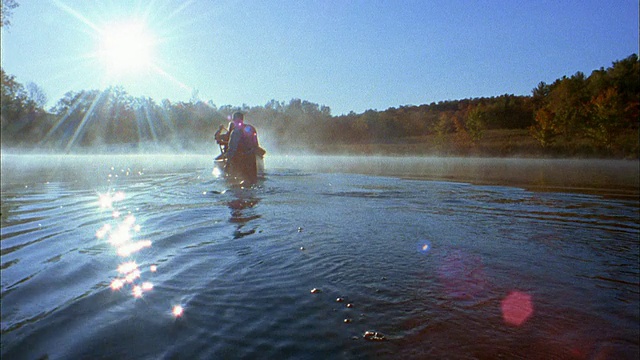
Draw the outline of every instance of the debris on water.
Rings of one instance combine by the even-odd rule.
[[[310,292],[313,294],[320,293],[321,291],[321,290],[317,288],[313,288]]]
[[[378,332],[372,331],[365,331],[364,335],[363,336],[364,339],[372,341],[382,341],[386,340],[386,338],[384,334]]]
[[[345,324],[348,324],[352,322],[352,319],[348,318],[345,318],[344,321]]]
[[[336,302],[339,302],[340,303],[344,301],[344,299],[340,297],[339,296],[336,300]]]
[[[298,229],[298,232],[302,232],[303,230],[303,228],[302,227],[298,227],[297,231]]]
[[[306,249],[304,247],[300,247],[300,250],[303,251]]]
[[[349,303],[345,306],[348,308],[353,308],[353,304],[351,303]]]

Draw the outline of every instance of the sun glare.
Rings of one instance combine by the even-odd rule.
[[[183,39],[188,36],[197,19],[185,19],[191,8],[192,0],[178,6],[170,0],[150,1],[100,1],[96,4],[90,1],[75,2],[76,6],[68,6],[64,0],[49,0],[53,5],[68,15],[68,19],[76,21],[74,29],[88,36],[79,43],[77,53],[70,57],[74,63],[71,69],[88,67],[90,72],[84,73],[82,82],[94,89],[98,88],[103,89],[95,99],[90,91],[83,91],[64,114],[43,138],[42,143],[50,141],[56,131],[65,126],[74,128],[66,146],[66,151],[70,151],[92,125],[94,111],[100,111],[105,101],[110,99],[112,93],[109,89],[118,88],[122,90],[121,94],[147,98],[165,99],[178,93],[184,95],[193,94],[192,88],[177,78],[163,57],[170,53],[180,57],[171,46],[176,39]],[[148,112],[136,116],[139,134],[142,126],[149,126],[152,142],[157,142],[154,126]],[[71,115],[76,113],[76,107],[93,97],[79,124],[71,124]],[[116,195],[107,194],[99,199],[100,208],[113,209],[116,205]],[[118,219],[121,214],[117,209],[112,212],[113,219]],[[107,236],[107,230],[97,232],[98,237]],[[109,174],[109,181],[115,181],[116,176]],[[180,68],[184,68],[186,64],[181,62]]]
[[[155,39],[150,33],[144,23],[127,23],[112,25],[103,29],[99,47],[99,57],[108,73],[112,75],[117,75],[134,74],[146,71],[152,67],[153,63]]]

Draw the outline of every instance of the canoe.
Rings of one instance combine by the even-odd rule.
[[[264,177],[264,156],[266,152],[263,148],[259,147],[254,152],[245,154],[237,153],[230,162],[223,153],[214,159],[214,167],[212,173],[215,177],[222,177],[233,184],[246,185],[251,185],[257,183],[258,179]]]

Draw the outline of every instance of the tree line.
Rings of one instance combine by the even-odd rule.
[[[283,151],[307,147],[329,151],[339,144],[400,144],[408,142],[441,141],[463,141],[467,147],[482,141],[485,135],[501,131],[520,130],[535,140],[542,154],[568,155],[581,154],[608,156],[638,157],[638,123],[640,104],[640,63],[636,54],[615,62],[610,67],[593,71],[590,76],[580,73],[559,79],[551,84],[540,82],[530,96],[505,95],[490,97],[444,101],[416,106],[402,106],[381,111],[376,110],[333,116],[330,107],[299,99],[293,99],[288,102],[272,100],[262,106],[218,106],[211,101],[201,101],[195,95],[189,102],[175,102],[165,99],[159,102],[147,97],[133,97],[123,87],[111,87],[104,90],[88,90],[69,92],[50,109],[45,110],[46,95],[37,84],[22,85],[2,69],[1,118],[2,146],[72,151],[109,150],[134,151],[138,149],[204,151],[213,147],[213,134],[219,126],[227,123],[230,115],[237,110],[245,112],[247,120],[259,129],[261,142],[267,141],[270,147]]]

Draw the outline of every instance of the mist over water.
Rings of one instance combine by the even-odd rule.
[[[467,157],[377,156],[268,155],[264,161],[267,169],[295,168],[302,171],[319,172],[340,172],[422,179],[514,186],[543,191],[567,191],[590,192],[615,196],[637,196],[640,185],[640,163],[636,160],[558,159],[506,158],[471,158]],[[79,180],[97,178],[101,173],[111,171],[111,166],[121,170],[133,167],[160,170],[198,168],[208,168],[212,166],[212,160],[216,155],[185,154],[81,155],[65,155],[47,154],[25,155],[3,152],[2,170],[8,179],[46,168],[48,173],[40,175],[51,177],[58,172],[71,173]]]
[[[370,156],[304,156],[287,155],[268,159],[269,165],[276,168],[281,167],[294,166],[307,171],[330,172],[345,172],[422,179],[441,180],[522,187],[545,191],[576,191],[605,193],[609,195],[636,196],[640,185],[640,166],[637,160],[550,159],[441,157],[416,157]]]
[[[640,305],[638,162],[577,160],[283,156],[266,156],[266,175],[255,188],[233,188],[211,174],[214,155],[21,155],[2,153],[1,283],[2,287],[1,358],[318,358],[421,358],[636,359],[640,353]]]

